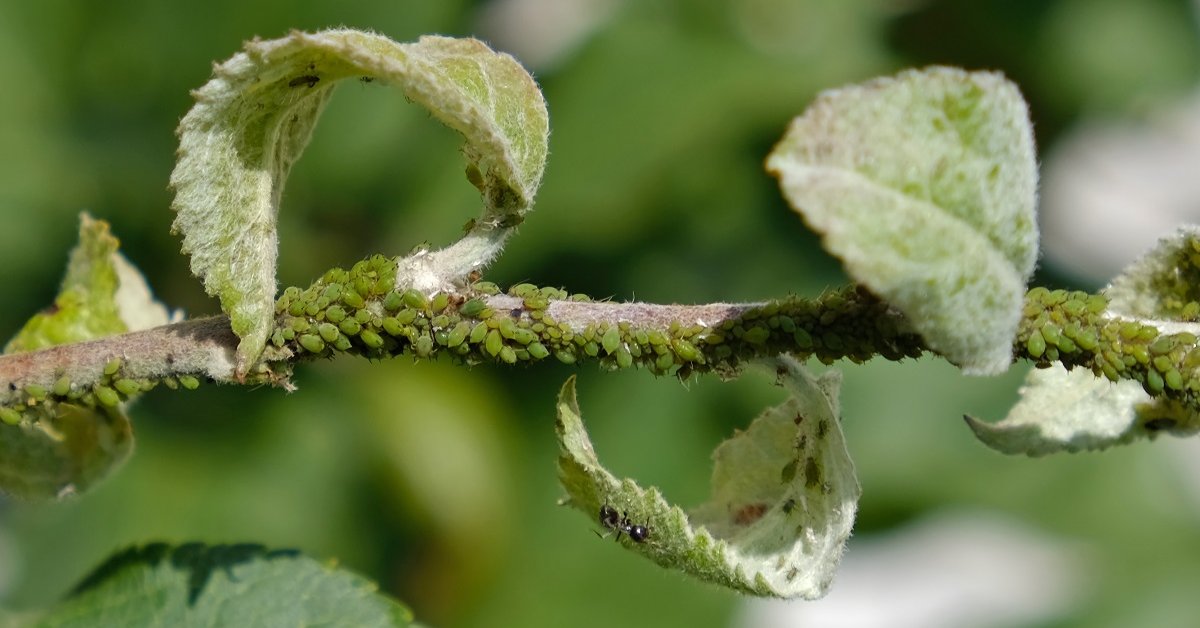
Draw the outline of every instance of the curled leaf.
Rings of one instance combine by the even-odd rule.
[[[1033,138],[1027,108],[1017,88],[998,74],[934,67],[823,93],[792,125],[768,158],[767,169],[779,178],[785,198],[823,238],[824,247],[843,261],[849,275],[900,309],[930,346],[970,374],[1003,373],[1011,361],[1011,343],[1016,333],[1024,290],[1037,258],[1036,192],[1037,176]]]
[[[812,599],[825,595],[852,527],[861,490],[844,443],[838,417],[839,373],[831,372],[814,379],[793,359],[784,355],[769,364],[792,397],[779,406],[767,410],[746,429],[716,449],[711,500],[690,515],[667,502],[656,488],[644,489],[630,479],[618,480],[599,463],[582,423],[572,377],[563,387],[558,402],[559,474],[571,505],[597,521],[603,504],[621,513],[619,523],[646,525],[649,535],[641,542],[626,538],[623,544],[665,567],[680,570],[700,579],[754,595]]]
[[[133,450],[133,436],[129,419],[119,407],[94,409],[69,403],[56,404],[50,412],[34,392],[18,391],[4,411],[19,419],[15,424],[0,421],[0,492],[27,499],[53,498],[86,490],[121,465]],[[33,316],[5,348],[5,353],[29,351],[66,343],[79,342],[168,323],[167,308],[153,299],[141,273],[118,252],[118,240],[110,234],[108,224],[81,214],[80,241],[70,255],[67,272],[53,306]],[[21,413],[13,409],[13,405],[25,408]]]
[[[1166,432],[1183,437],[1200,431],[1200,408],[1185,398],[1149,395],[1141,382],[1126,380],[1114,382],[1090,372],[1056,367],[1031,371],[1021,391],[1021,399],[1001,422],[991,424],[969,417],[964,417],[976,436],[990,447],[1005,453],[1037,456],[1064,451],[1098,450]],[[1200,236],[1200,228],[1188,225],[1166,238],[1117,277],[1103,293],[1110,298],[1108,314],[1144,326],[1154,326],[1163,334],[1190,334],[1193,340],[1200,336]],[[1200,370],[1194,367],[1177,372],[1179,388],[1193,389],[1200,377]],[[1178,350],[1181,354],[1190,351],[1185,347]]]
[[[335,85],[343,79],[366,77],[400,87],[410,99],[428,108],[432,115],[464,136],[469,179],[483,194],[484,212],[469,240],[474,257],[463,273],[488,261],[498,250],[504,236],[531,206],[542,175],[547,149],[548,119],[541,93],[528,73],[510,56],[494,52],[477,40],[426,36],[416,43],[400,44],[378,35],[347,29],[310,34],[295,32],[282,39],[248,42],[245,51],[216,66],[212,80],[195,92],[197,103],[181,121],[179,159],[170,181],[176,192],[174,229],[183,234],[183,251],[191,256],[192,272],[203,279],[208,292],[218,297],[240,339],[237,371],[244,375],[262,351],[272,329],[277,257],[276,222],[282,191],[290,169],[308,143],[313,128]]]

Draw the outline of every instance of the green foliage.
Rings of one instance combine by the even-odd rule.
[[[68,599],[34,624],[42,628],[105,625],[130,627],[169,626],[184,627],[238,625],[266,627],[287,626],[403,627],[412,625],[411,611],[378,591],[375,585],[359,576],[330,565],[323,565],[292,550],[268,550],[260,545],[180,545],[154,544],[131,548],[113,556],[80,583]]]

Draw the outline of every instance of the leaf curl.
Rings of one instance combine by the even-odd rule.
[[[489,261],[499,250],[505,236],[528,212],[541,178],[547,151],[548,119],[542,94],[528,73],[510,56],[494,52],[478,40],[423,36],[417,43],[401,44],[371,33],[342,28],[312,34],[295,32],[282,39],[247,42],[244,52],[215,67],[213,79],[194,93],[197,102],[179,124],[179,159],[171,177],[177,215],[172,228],[183,235],[183,252],[191,256],[192,272],[203,279],[208,292],[218,297],[239,339],[237,372],[243,376],[261,353],[272,329],[277,257],[276,223],[282,191],[291,168],[307,145],[319,115],[339,80],[367,77],[398,86],[412,100],[426,107],[432,115],[464,136],[469,180],[481,191],[485,209],[460,256],[473,256],[443,272],[466,272]]]
[[[854,521],[860,488],[842,437],[837,398],[841,374],[832,371],[813,379],[792,357],[782,356],[768,364],[791,397],[781,405],[764,411],[746,431],[738,433],[715,450],[711,500],[690,514],[667,502],[657,488],[643,488],[631,479],[617,479],[601,465],[583,428],[572,376],[563,387],[558,400],[559,477],[569,496],[566,502],[595,520],[605,503],[636,524],[648,526],[649,536],[641,544],[625,537],[625,546],[668,568],[679,570],[702,580],[750,594],[775,597],[815,599],[826,593]]]

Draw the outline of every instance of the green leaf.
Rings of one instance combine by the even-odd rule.
[[[967,424],[986,445],[1004,453],[1037,456],[1064,451],[1098,450],[1166,432],[1182,437],[1200,432],[1200,409],[1195,404],[1161,396],[1151,397],[1139,382],[1127,380],[1114,382],[1085,370],[1068,371],[1060,366],[1031,370],[1021,391],[1021,399],[1002,421],[991,424],[966,416]],[[1200,314],[1200,227],[1187,226],[1165,239],[1116,278],[1104,292],[1110,299],[1108,315],[1154,327],[1164,334],[1188,333],[1200,338],[1200,325],[1195,321]],[[1189,389],[1200,375],[1195,369],[1183,375],[1183,386]]]
[[[851,530],[861,490],[841,434],[837,396],[841,378],[837,371],[811,378],[793,358],[783,356],[768,363],[791,396],[785,403],[765,411],[749,427],[721,445],[714,454],[712,499],[689,515],[667,502],[656,488],[644,489],[630,479],[619,480],[600,464],[583,427],[572,377],[563,387],[558,400],[559,476],[572,505],[599,525],[600,506],[608,504],[634,523],[649,526],[649,537],[640,544],[622,535],[622,544],[665,567],[680,570],[702,580],[754,595],[814,599],[826,593]]]
[[[50,499],[85,491],[124,463],[133,449],[133,436],[130,421],[121,408],[92,409],[67,403],[57,404],[53,413],[35,401],[24,404],[23,419],[18,424],[0,423],[0,492],[24,499]],[[67,272],[53,307],[32,317],[6,347],[5,353],[34,350],[65,343],[80,342],[168,323],[167,309],[153,299],[142,275],[117,251],[118,241],[109,232],[109,225],[82,213],[79,243],[70,255]]]
[[[1027,108],[1017,88],[998,74],[933,67],[823,93],[790,127],[767,161],[767,169],[779,178],[785,198],[822,237],[825,248],[843,260],[848,274],[900,309],[932,348],[971,374],[996,374],[1009,367],[1025,287],[1037,258],[1036,192],[1037,176],[1034,146]]]
[[[152,544],[119,552],[85,579],[67,600],[36,624],[41,627],[122,626],[132,628],[147,626],[248,626],[265,627],[326,626],[330,627],[409,626],[413,622],[409,609],[377,591],[377,585],[351,572],[321,563],[290,550],[269,550],[257,545],[180,545]]]
[[[143,277],[118,251],[119,241],[110,234],[108,223],[94,219],[84,212],[80,219],[80,242],[70,255],[66,274],[53,306],[33,316],[22,329],[5,347],[4,353],[30,351],[56,345],[84,341],[165,324],[169,318],[165,307],[153,300]]]
[[[198,102],[179,124],[179,159],[170,181],[176,192],[174,229],[183,234],[183,252],[191,256],[192,271],[204,280],[208,293],[218,296],[240,339],[237,371],[244,375],[260,354],[272,329],[277,257],[276,219],[286,177],[308,142],[317,119],[338,81],[364,77],[399,86],[410,99],[428,108],[432,115],[464,136],[469,179],[482,193],[485,209],[471,240],[474,266],[486,264],[531,205],[541,178],[547,151],[548,119],[541,93],[528,73],[510,56],[493,52],[478,40],[426,37],[413,44],[400,44],[378,35],[352,30],[333,30],[310,34],[295,32],[282,39],[248,42],[244,51],[215,68],[214,77],[194,94]]]

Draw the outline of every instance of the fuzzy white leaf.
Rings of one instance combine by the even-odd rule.
[[[1025,286],[1037,259],[1036,189],[1037,177],[1034,143],[1027,108],[1016,86],[998,74],[933,67],[823,93],[790,127],[767,161],[768,170],[779,177],[785,198],[822,237],[825,247],[843,261],[849,275],[902,310],[930,346],[971,374],[995,374],[1009,367]]]

